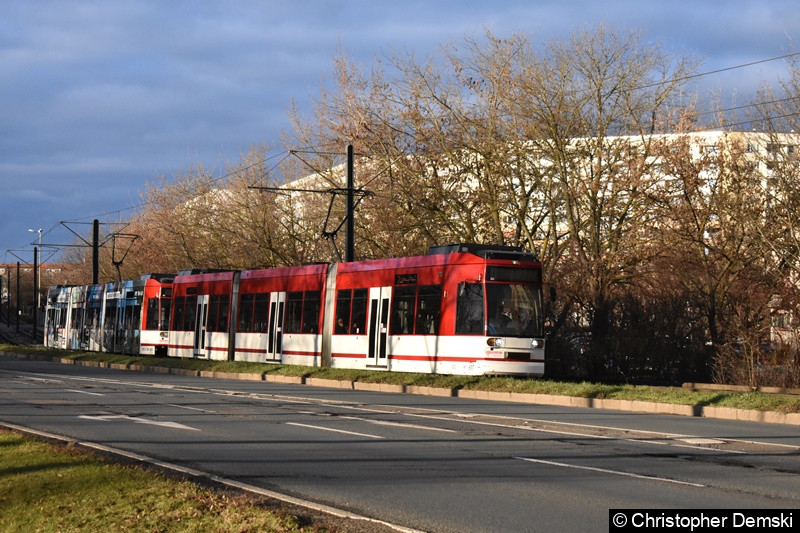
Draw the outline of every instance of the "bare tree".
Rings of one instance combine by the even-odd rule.
[[[654,152],[654,133],[668,129],[677,92],[686,76],[694,67],[694,61],[664,53],[659,47],[642,43],[638,35],[620,36],[602,27],[574,35],[569,41],[551,43],[541,61],[531,64],[520,104],[531,117],[529,137],[552,168],[553,187],[549,195],[556,214],[564,213],[556,226],[567,233],[567,242],[558,245],[563,254],[555,273],[574,297],[580,313],[588,322],[594,348],[590,350],[591,364],[597,372],[609,363],[607,342],[619,290],[644,273],[657,253],[653,201],[661,184]]]

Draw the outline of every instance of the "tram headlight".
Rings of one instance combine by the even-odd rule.
[[[531,346],[531,348],[535,349],[540,348],[543,346],[543,340],[539,339],[532,339]]]
[[[501,348],[505,346],[505,342],[503,338],[488,338],[487,341],[488,346],[497,348]]]

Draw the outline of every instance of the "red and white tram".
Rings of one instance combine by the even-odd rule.
[[[168,355],[174,357],[192,357],[223,360],[233,359],[228,352],[229,344],[229,317],[230,302],[235,300],[238,291],[234,291],[234,278],[238,278],[239,273],[230,271],[216,272],[194,270],[182,272],[174,278],[172,289],[172,311],[169,332]]]
[[[371,368],[410,372],[477,375],[484,374],[512,374],[543,375],[544,357],[541,266],[534,256],[518,249],[470,245],[453,245],[433,248],[424,256],[339,264],[336,276],[335,324],[331,342],[332,366],[354,368]]]
[[[475,375],[488,374],[538,375],[544,374],[544,346],[541,265],[535,256],[515,247],[461,244],[433,247],[427,255],[345,263],[237,271],[187,271],[176,276],[171,288],[170,332],[159,331],[168,338],[168,356],[430,373]],[[163,329],[165,294],[161,288],[160,315]],[[143,323],[149,321],[150,305],[143,305],[148,310]],[[142,349],[147,344],[142,331]]]
[[[141,277],[143,282],[141,307],[142,311],[140,345],[140,354],[147,355],[166,356],[168,347],[172,292],[172,282],[175,275],[157,274],[150,274]]]

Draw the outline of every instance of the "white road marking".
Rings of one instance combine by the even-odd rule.
[[[685,438],[677,439],[688,444],[701,445],[705,444],[708,445],[715,445],[724,444],[725,442],[721,440],[709,438],[702,438],[696,437],[698,438]]]
[[[163,405],[189,410],[197,411],[207,413],[215,413],[217,412],[213,410],[209,410],[198,408],[193,407],[174,404],[165,404]]]
[[[125,420],[137,423],[167,427],[175,429],[179,429],[195,431],[200,431],[199,429],[184,425],[176,422],[151,420],[139,417],[132,417],[125,415],[101,415],[97,416],[85,415],[79,415],[78,418],[89,420],[109,421],[114,420]]]
[[[82,394],[97,396],[105,396],[105,394],[92,392],[85,391],[73,389],[64,389],[68,392],[72,392]]]
[[[734,454],[743,454],[747,456],[748,452],[739,450],[721,449],[698,445],[680,444],[676,442],[666,441],[656,441],[644,439],[622,439],[630,442],[666,446],[699,450],[704,451],[710,451]]]
[[[529,462],[538,463],[554,466],[598,472],[653,481],[658,481],[682,485],[698,487],[707,487],[701,484],[682,481],[666,478],[631,473],[600,468],[596,467],[584,466],[570,464],[544,460],[522,457],[513,457],[516,459]]]
[[[18,379],[20,383],[24,383],[25,381],[29,381],[45,383],[63,383],[63,381],[59,379],[34,377],[34,375],[22,375],[28,373],[15,371],[0,370],[0,373],[6,374],[10,374],[14,375]]]
[[[28,376],[24,379],[27,379],[33,381],[41,382],[46,383],[63,383],[63,381],[59,379],[47,378],[41,378],[30,376]]]
[[[374,420],[358,417],[344,416],[340,416],[336,418],[360,421],[372,424],[379,425],[400,427],[423,430],[435,431],[449,433],[457,433],[457,431],[443,428],[439,428],[414,424],[410,424],[397,422]]]
[[[288,422],[285,424],[288,425],[316,429],[324,431],[334,432],[339,433],[350,435],[370,438],[377,439],[382,439],[385,437],[381,436],[361,433],[342,430],[312,425],[298,423]]]
[[[744,451],[719,449],[675,443],[674,440],[685,441],[693,437],[686,435],[674,434],[609,426],[582,424],[496,415],[465,414],[424,408],[414,408],[420,411],[428,410],[437,413],[442,413],[456,417],[456,419],[441,415],[437,416],[414,413],[400,413],[406,416],[444,421],[456,422],[513,429],[517,429],[572,436],[614,440],[621,440],[639,444],[643,443],[665,445],[677,447],[736,454],[749,454]],[[661,437],[667,440],[661,442],[642,439],[610,436],[543,428],[536,428],[523,425],[505,424],[471,420],[470,417],[489,416],[495,418],[526,422],[566,426],[588,427],[612,431],[633,432],[651,434],[654,438]],[[800,450],[800,446],[778,443],[731,438],[727,438],[724,442],[766,446],[772,446]],[[370,409],[360,406],[349,406],[343,405],[339,407],[349,409],[383,413],[399,413],[396,411]]]

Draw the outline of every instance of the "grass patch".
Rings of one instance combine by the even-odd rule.
[[[112,464],[92,455],[69,448],[31,440],[17,434],[0,430],[0,531],[120,531],[124,530],[147,531],[305,531],[294,516],[276,514],[260,507],[248,496],[235,497],[203,488],[191,482],[174,480],[142,468]]]
[[[774,411],[786,413],[791,413],[800,412],[800,398],[775,395],[770,395],[756,392],[748,393],[733,394],[729,393],[720,394],[713,405],[721,407],[729,407],[743,409],[750,409],[764,411]]]
[[[113,363],[238,373],[255,373],[301,377],[413,386],[555,395],[587,398],[628,400],[691,405],[704,405],[789,413],[800,412],[800,397],[749,392],[745,393],[710,391],[695,391],[673,387],[663,387],[603,384],[586,382],[574,383],[532,378],[436,375],[306,366],[193,359],[136,356],[91,352],[79,352],[20,346],[0,345],[0,351],[27,354],[36,354],[85,361],[105,361]]]

